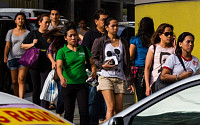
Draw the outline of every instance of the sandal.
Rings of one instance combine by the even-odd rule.
[[[47,109],[51,110],[55,110],[56,108],[55,104],[50,104],[49,108]]]

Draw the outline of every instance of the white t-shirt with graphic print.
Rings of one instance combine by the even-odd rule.
[[[115,62],[116,66],[113,68],[109,70],[102,69],[99,73],[101,75],[105,77],[116,77],[121,79],[126,80],[123,69],[123,49],[121,40],[119,40],[119,44],[120,43],[118,47],[114,47],[110,44],[112,43],[107,43],[105,46],[105,58],[104,62],[105,64],[108,60],[112,59],[116,61]]]
[[[177,75],[181,74],[184,70],[183,66],[182,65],[177,56],[173,54],[174,55],[170,55],[167,59],[164,65],[163,64],[163,68],[167,68],[167,69],[171,70],[172,75]],[[197,57],[193,56],[192,57],[190,60],[186,60],[185,58],[181,56],[182,59],[185,66],[186,70],[191,69],[193,71],[193,75],[197,74],[197,70],[200,68],[199,59]]]
[[[162,68],[162,66],[165,62],[168,56],[175,53],[175,51],[174,47],[166,48],[162,48],[160,45],[156,44],[155,45],[156,47],[154,57],[153,71],[151,72],[150,85],[151,87],[152,85],[155,81],[156,81],[158,77],[161,72]],[[148,48],[154,53],[154,46],[152,45]]]

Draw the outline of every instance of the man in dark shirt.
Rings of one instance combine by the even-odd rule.
[[[97,92],[96,87],[89,86],[89,121],[90,125],[97,125],[99,124],[98,120],[100,119],[104,119],[105,117],[105,103],[102,94]],[[107,11],[103,9],[99,9],[95,14],[95,16],[94,21],[96,25],[95,29],[92,30],[87,32],[85,35],[83,39],[82,45],[88,47],[88,48],[91,52],[91,49],[95,39],[101,37],[106,34],[106,32],[104,28],[104,21],[108,16],[109,15],[108,11]]]
[[[85,35],[83,39],[82,45],[88,47],[89,50],[91,50],[93,43],[95,39],[101,37],[106,34],[106,32],[104,28],[104,21],[108,16],[108,12],[106,10],[100,9],[102,10],[97,11],[95,15],[95,19],[94,21],[96,25],[95,29],[88,31]]]

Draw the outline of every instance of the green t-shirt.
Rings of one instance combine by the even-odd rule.
[[[65,45],[64,46],[64,47],[58,50],[56,57],[56,60],[62,60],[63,62],[63,74],[64,78],[66,78],[68,82],[66,83],[69,84],[77,84],[86,83],[87,75],[86,76],[85,65],[85,60],[86,62],[84,50],[82,46],[78,45],[76,52],[71,50]],[[87,51],[90,59],[91,55],[92,56],[91,52],[90,52],[87,47]]]

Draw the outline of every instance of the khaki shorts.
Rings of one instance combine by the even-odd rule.
[[[121,78],[112,77],[108,77],[98,76],[98,80],[99,84],[97,87],[97,91],[108,90],[113,90],[115,94],[116,93],[125,93],[125,80],[119,79]]]

